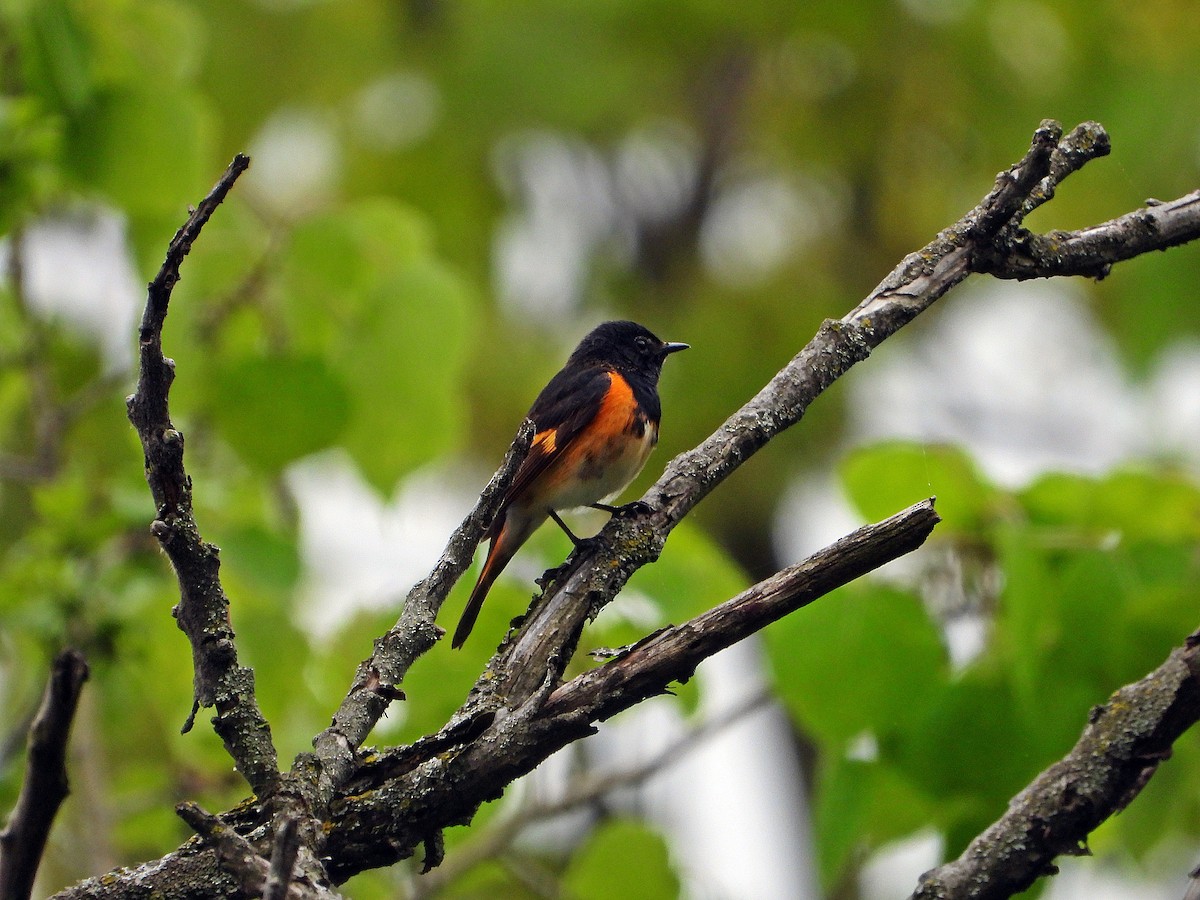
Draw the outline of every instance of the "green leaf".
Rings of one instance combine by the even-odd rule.
[[[831,760],[824,761],[817,786],[814,820],[817,836],[818,865],[822,884],[831,895],[856,859],[887,842],[907,835],[929,824],[934,814],[929,801],[903,776],[890,766],[879,762],[851,759],[836,753]]]
[[[1178,474],[1164,474],[1142,470],[1124,470],[1099,480],[1068,474],[1052,474],[1042,477],[1019,495],[1019,499],[1033,522],[1040,525],[1070,527],[1085,535],[1104,535],[1107,531],[1124,540],[1190,541],[1200,540],[1200,487]]]
[[[916,598],[879,585],[857,585],[838,590],[768,628],[767,636],[779,695],[803,727],[836,748],[862,732],[871,732],[880,738],[892,733],[905,733],[942,686],[946,675],[946,655],[936,626]]]
[[[521,871],[514,871],[514,867],[505,860],[488,859],[472,867],[460,877],[455,879],[451,890],[447,891],[444,896],[458,900],[543,900],[547,894],[525,883]],[[391,900],[399,894],[394,888],[386,897]]]
[[[86,191],[99,191],[130,215],[180,222],[181,215],[213,179],[209,164],[213,124],[199,95],[189,90],[166,91],[156,81],[106,90],[68,123],[64,150],[68,168]]]
[[[1045,760],[1063,752],[1075,741],[1083,724],[1083,711],[1105,700],[1113,690],[1154,668],[1195,624],[1194,586],[1200,566],[1190,545],[1164,546],[1146,542],[1108,549],[1063,544],[1059,533],[1015,528],[1000,531],[997,546],[1006,580],[992,634],[997,663],[1010,679],[1017,711],[1032,741],[1026,750]]]
[[[298,230],[284,261],[288,301],[285,311],[289,328],[299,345],[325,356],[357,401],[341,443],[354,458],[366,478],[381,491],[389,492],[403,474],[458,445],[465,424],[461,381],[471,329],[471,301],[464,282],[432,256],[423,219],[397,203],[368,199],[346,207],[337,214],[314,219]]]
[[[937,445],[888,442],[858,449],[847,456],[840,467],[842,481],[851,501],[861,514],[870,521],[878,521],[930,496],[937,496],[937,509],[943,520],[937,534],[944,536],[950,532],[974,534],[980,532],[989,520],[997,493],[981,476],[965,453],[957,448]]]
[[[294,537],[289,539],[256,523],[234,528],[217,536],[217,541],[222,549],[222,571],[227,575],[232,574],[261,589],[281,592],[288,591],[294,587],[300,576],[301,566],[298,549]]]
[[[564,884],[569,895],[584,900],[608,900],[613,897],[664,898],[675,899],[679,894],[679,881],[670,865],[666,844],[660,835],[641,823],[626,819],[606,821],[599,827],[587,843],[572,859],[565,874]]]
[[[293,228],[282,262],[288,304],[284,311],[290,331],[302,345],[316,349],[334,345],[342,335],[360,341],[373,303],[379,299],[375,293],[411,267],[432,262],[432,242],[427,223],[419,213],[387,198],[369,198],[340,206],[335,211],[311,216]]]
[[[1044,766],[1044,757],[1030,753],[1030,734],[1016,714],[1012,694],[1002,677],[971,669],[936,696],[898,745],[898,765],[909,780],[938,802],[938,825],[975,834],[1002,812],[1010,798]],[[948,849],[956,855],[962,847]]]
[[[60,117],[47,111],[41,101],[32,97],[0,97],[0,234],[6,233],[32,210],[40,207],[58,186],[60,175],[58,165],[61,149],[62,123]],[[9,341],[13,339],[11,327],[6,336]]]
[[[260,471],[276,473],[287,463],[329,446],[338,439],[351,415],[351,397],[341,379],[319,357],[262,357],[231,361],[217,373],[211,408],[218,431],[245,461]]]
[[[196,76],[210,45],[209,29],[197,7],[178,0],[160,0],[133,2],[124,1],[119,3],[91,4],[84,12],[93,40],[93,60],[96,81],[107,84],[126,83],[143,81],[147,72],[154,72],[154,80],[161,84],[177,84]]]
[[[41,0],[32,4],[24,33],[21,58],[27,82],[53,109],[72,112],[81,109],[90,99],[93,87],[91,78],[89,36],[77,18],[73,5],[61,0]]]
[[[465,427],[460,378],[466,354],[469,324],[467,295],[461,281],[432,260],[411,265],[371,293],[368,312],[361,321],[359,335],[345,335],[334,362],[358,400],[342,442],[369,481],[381,490],[390,491],[402,475],[459,445]]]

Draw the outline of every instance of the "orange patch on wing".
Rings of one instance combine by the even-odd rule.
[[[551,454],[555,452],[556,448],[556,443],[557,429],[552,428],[536,433],[532,442],[532,446],[542,453],[547,454]]]

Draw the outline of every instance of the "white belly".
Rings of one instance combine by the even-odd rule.
[[[554,510],[560,510],[588,506],[615,498],[637,477],[657,442],[657,430],[652,423],[647,423],[644,433],[637,441],[636,446],[631,449],[628,438],[576,462],[576,477],[570,480],[570,486],[557,493],[552,502]]]

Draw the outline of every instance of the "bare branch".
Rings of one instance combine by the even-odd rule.
[[[69,648],[55,658],[39,710],[30,728],[25,776],[15,808],[4,830],[0,832],[0,900],[22,900],[29,897],[53,821],[69,790],[66,762],[67,743],[82,687],[90,675],[83,654]]]
[[[919,251],[908,256],[864,301],[839,321],[826,321],[812,341],[760,391],[698,447],[675,458],[643,498],[650,512],[609,522],[599,539],[571,557],[563,573],[530,612],[520,634],[494,658],[480,684],[510,704],[528,697],[553,659],[560,674],[570,658],[584,622],[614,597],[637,569],[658,557],[669,533],[696,504],[770,440],[799,421],[815,399],[873,349],[968,276],[977,247],[989,244],[1021,213],[1031,192],[1049,175],[1062,132],[1061,124],[1047,120],[1040,125],[1023,160],[998,175],[993,190],[972,210]],[[1078,158],[1066,151],[1063,158]]]
[[[183,802],[176,807],[176,812],[217,854],[223,868],[235,878],[246,894],[253,896],[261,896],[267,880],[268,864],[257,852],[252,844],[232,827],[192,802]]]
[[[355,767],[354,751],[360,746],[392,700],[404,698],[397,687],[413,661],[433,647],[444,632],[436,623],[436,616],[447,595],[472,562],[475,549],[499,508],[504,493],[529,450],[534,431],[533,422],[525,420],[503,462],[481,494],[474,508],[453,533],[441,557],[429,575],[410,590],[397,624],[376,641],[372,656],[360,664],[354,683],[334,716],[330,727],[316,737],[314,744],[321,767],[321,793],[327,803],[335,790],[349,778]]]
[[[185,802],[176,806],[176,812],[197,834],[216,856],[220,871],[235,881],[240,894],[228,889],[219,890],[214,883],[201,889],[209,891],[198,896],[241,896],[277,900],[340,900],[340,895],[320,885],[291,877],[300,847],[299,822],[293,818],[286,818],[278,831],[270,864],[257,850],[254,844],[238,832],[234,826],[220,817],[210,814],[195,803]],[[169,880],[168,885],[177,890],[181,885]],[[105,896],[103,891],[86,896]],[[193,896],[172,892],[171,896]]]
[[[811,402],[859,360],[974,271],[987,271],[988,260],[1003,259],[1024,239],[1023,216],[1051,197],[1058,182],[1109,149],[1102,127],[1086,122],[1064,137],[1058,123],[1044,122],[1023,159],[1003,174],[980,204],[923,249],[907,257],[872,293],[839,321],[826,321],[811,342],[752,399],[699,447],[674,459],[645,497],[647,512],[613,518],[596,541],[573,554],[531,609],[522,628],[506,640],[466,704],[440,732],[356,766],[356,750],[390,700],[400,696],[399,682],[412,659],[440,633],[431,619],[446,592],[438,584],[412,596],[394,630],[382,638],[373,658],[364,664],[331,729],[319,736],[316,755],[302,755],[276,800],[298,799],[323,816],[300,822],[301,829],[318,827],[327,838],[319,850],[334,881],[411,856],[423,844],[436,862],[443,827],[468,823],[481,803],[499,796],[509,783],[561,747],[594,731],[594,722],[660,691],[673,679],[687,676],[702,657],[816,596],[819,589],[856,576],[868,566],[866,555],[853,564],[834,551],[822,573],[790,570],[686,624],[648,637],[603,666],[560,685],[584,622],[615,595],[634,571],[657,557],[669,532],[696,504],[772,438],[801,419]],[[88,881],[61,895],[69,898],[121,896],[121,886],[175,885],[198,865],[230,886],[212,855],[190,844],[138,869]],[[1190,239],[1177,223],[1191,213],[1169,211],[1157,231],[1147,230],[1117,253],[1132,255]],[[459,576],[483,530],[483,520],[462,527],[438,569],[450,583]],[[255,803],[228,815],[246,835],[272,818],[264,803]],[[181,452],[182,442],[165,417],[165,386],[161,437],[146,452]],[[927,534],[936,518],[931,509],[913,508],[911,525]],[[152,484],[157,504],[178,515],[178,499]],[[885,541],[897,555],[913,540],[893,534]],[[1157,757],[1135,757],[1143,777]],[[1099,721],[1124,712],[1114,703]],[[163,384],[169,385],[169,368],[163,360]],[[205,897],[201,889],[177,896]],[[302,853],[315,842],[302,838]]]
[[[700,662],[856,578],[918,548],[940,520],[930,498],[879,523],[863,527],[804,560],[755,585],[735,597],[681,625],[667,628],[647,637],[608,662],[577,677],[556,690],[542,710],[546,717],[584,713],[592,721],[605,719],[665,690],[670,683],[689,680]]]
[[[599,803],[619,790],[637,787],[678,762],[706,741],[772,703],[770,694],[763,691],[723,713],[703,720],[643,763],[619,771],[585,776],[568,785],[563,796],[552,802],[529,804],[491,826],[476,840],[456,850],[450,862],[415,880],[410,892],[409,900],[433,896],[478,864],[501,854],[531,825]]]
[[[277,757],[268,724],[255,699],[253,670],[239,665],[226,596],[219,580],[219,548],[202,540],[192,512],[191,482],[183,466],[184,438],[169,420],[168,395],[174,376],[174,363],[162,355],[162,333],[172,289],[180,277],[180,266],[201,230],[250,161],[240,153],[171,241],[163,264],[150,286],[139,334],[139,374],[136,392],[127,399],[128,415],[143,445],[146,475],[157,509],[151,530],[171,561],[179,581],[181,600],[175,611],[179,626],[191,641],[194,667],[194,695],[192,709],[182,731],[189,731],[198,708],[216,707],[213,724],[238,768],[258,797],[270,796],[279,784]]]
[[[1175,200],[1151,204],[1104,223],[1076,231],[1054,231],[1041,235],[1022,231],[1007,245],[988,248],[976,256],[976,270],[1004,279],[1024,279],[1074,275],[1104,278],[1115,264],[1153,250],[1162,250],[1200,238],[1200,189]]]
[[[293,869],[298,855],[300,842],[298,822],[295,818],[287,817],[278,829],[270,863],[268,877],[263,892],[263,900],[285,900],[292,880]]]
[[[376,865],[410,856],[428,833],[469,820],[481,800],[497,797],[506,785],[564,746],[595,731],[593,724],[663,692],[672,680],[687,680],[701,660],[869,570],[892,560],[920,545],[939,519],[928,500],[877,524],[865,527],[691,621],[653,634],[607,663],[562,686],[545,701],[535,701],[517,709],[475,719],[473,734],[457,734],[464,727],[455,721],[440,735],[381,756],[362,770],[346,789],[354,796],[335,806],[336,823],[327,845],[330,877],[338,883],[358,870],[342,866],[366,835],[374,835],[372,854]]]
[[[1063,759],[1049,767],[1009,803],[1006,813],[969,845],[958,859],[924,874],[910,900],[1000,900],[1027,889],[1040,877],[1057,872],[1053,862],[1057,856],[1087,854],[1087,835],[1134,799],[1163,760],[1169,759],[1173,742],[1200,718],[1200,634],[1198,630],[1155,671],[1115,692],[1106,704],[1092,708],[1089,722],[1077,744]]]
[[[1060,141],[1051,154],[1049,172],[1027,198],[1013,224],[1019,225],[1028,214],[1054,197],[1058,185],[1067,177],[1095,158],[1106,156],[1112,151],[1108,134],[1099,123],[1088,121],[1078,125]]]

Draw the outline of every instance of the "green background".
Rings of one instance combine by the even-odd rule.
[[[1200,177],[1200,21],[1191,2],[712,2],[594,2],[6,0],[0,6],[0,228],[9,248],[33,241],[42,223],[86,221],[100,209],[121,217],[137,283],[156,272],[169,238],[238,150],[256,159],[186,260],[164,339],[179,368],[171,412],[186,436],[201,531],[220,546],[236,630],[284,759],[306,748],[397,607],[386,597],[316,638],[297,624],[307,567],[298,547],[300,515],[284,469],[307,455],[337,447],[384,502],[414,473],[465,466],[481,486],[532,398],[586,328],[603,317],[630,317],[694,348],[666,366],[662,445],[638,485],[646,486],[667,459],[702,439],[794,354],[827,316],[842,316],[905,255],[971,207],[1024,149],[1041,118],[1104,123],[1115,153],[1072,178],[1030,226],[1077,228],[1195,189]],[[713,495],[634,584],[662,623],[697,613],[780,566],[770,533],[782,492],[800,473],[831,472],[862,519],[876,519],[935,492],[943,518],[924,565],[952,557],[988,628],[984,651],[963,667],[951,664],[927,577],[857,583],[769,629],[765,646],[773,687],[792,719],[810,775],[819,879],[828,896],[855,897],[856,872],[879,846],[933,826],[951,854],[1003,811],[1007,799],[1074,742],[1092,705],[1154,666],[1195,627],[1200,501],[1195,462],[1155,448],[1102,477],[1048,473],[1020,486],[997,483],[965,449],[923,442],[850,447],[844,393],[838,388]],[[41,882],[48,891],[108,866],[160,856],[188,835],[171,806],[185,797],[220,810],[245,794],[208,727],[178,736],[191,693],[190,654],[170,615],[175,581],[147,530],[153,511],[123,401],[133,377],[68,316],[41,315],[10,267],[0,298],[0,808],[9,808],[20,783],[22,736],[54,652],[68,642],[85,649],[93,671],[72,744],[74,794],[63,811]],[[1080,290],[1137,384],[1168,347],[1196,339],[1200,252],[1187,247],[1133,261]],[[1187,735],[1140,799],[1092,840],[1104,863],[1152,873],[1166,855],[1181,873],[1200,834],[1200,747]],[[575,855],[546,855],[535,864],[573,897],[603,896],[616,871],[642,896],[675,896],[681,877],[660,833],[618,818],[588,833]],[[437,727],[462,699],[488,643],[522,607],[531,587],[513,579],[498,585],[466,652],[437,648],[404,685],[409,700],[382,740],[395,743]],[[559,310],[531,311],[506,294],[504,244],[537,221],[578,257]],[[448,888],[452,896],[534,896],[515,855],[473,870]],[[404,865],[348,884],[353,898],[393,897],[411,872]],[[613,616],[587,632],[596,646],[634,640],[646,626]],[[278,156],[281,133],[306,138],[316,155]],[[549,566],[568,549],[558,534],[534,540]],[[540,182],[529,173],[592,176],[599,184]],[[450,859],[467,830],[447,835]]]

